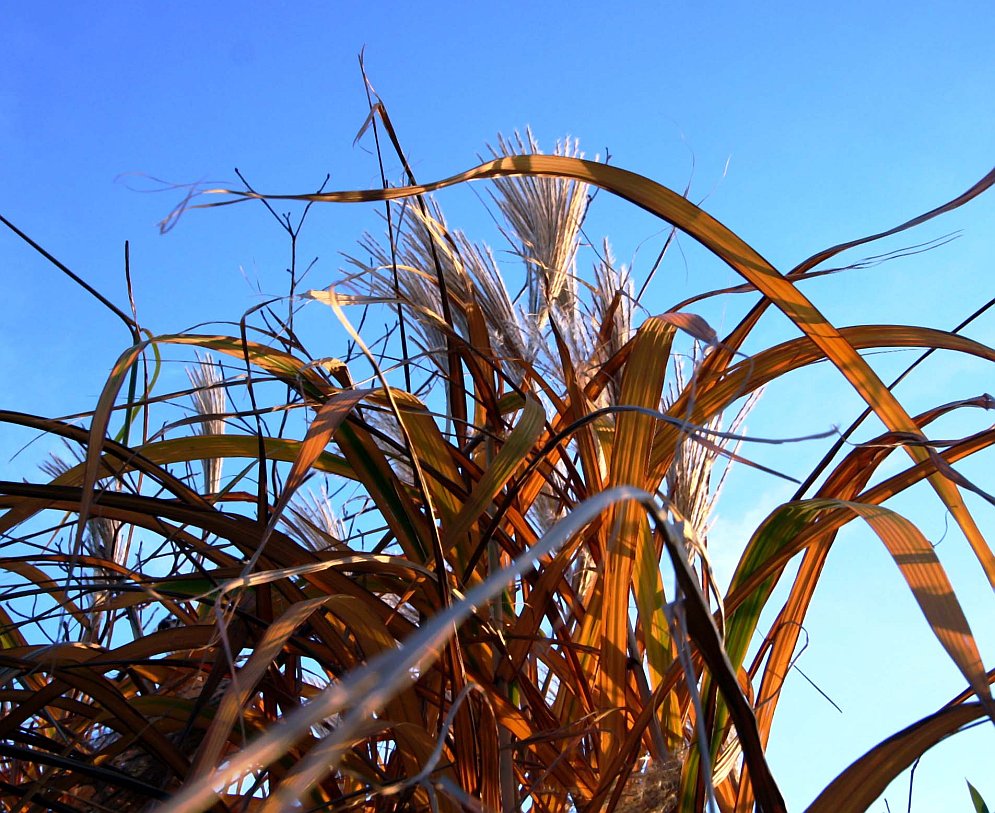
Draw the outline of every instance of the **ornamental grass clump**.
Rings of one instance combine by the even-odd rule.
[[[584,158],[570,139],[545,156],[530,133],[498,142],[491,161],[445,180],[419,186],[406,163],[404,187],[282,196],[227,189],[218,205],[250,199],[384,203],[384,236],[367,236],[332,285],[258,307],[233,333],[151,334],[122,312],[137,339],[119,358],[84,429],[66,421],[6,411],[3,421],[59,437],[82,450],[75,462],[47,465],[44,478],[0,483],[2,559],[11,587],[0,602],[0,799],[11,810],[450,811],[785,810],[764,753],[777,704],[823,564],[840,529],[855,518],[869,525],[894,559],[940,644],[964,677],[964,693],[854,762],[812,804],[814,811],[863,810],[931,745],[994,711],[985,669],[966,616],[933,548],[918,529],[883,503],[921,480],[929,483],[995,585],[995,558],[960,494],[978,488],[954,468],[995,441],[991,428],[937,448],[926,438],[931,422],[954,411],[991,406],[986,395],[910,415],[864,358],[875,348],[945,349],[995,362],[995,350],[953,332],[888,324],[836,328],[803,293],[801,284],[833,256],[958,207],[995,183],[994,172],[955,200],[886,233],[829,248],[782,274],[739,237],[679,194],[634,173]],[[744,544],[730,585],[721,584],[709,566],[708,532],[723,474],[730,464],[751,465],[743,422],[764,385],[816,362],[829,362],[887,428],[877,439],[832,449],[793,500],[776,508]],[[725,337],[685,307],[648,310],[632,269],[617,265],[606,242],[591,262],[584,218],[595,189],[618,195],[697,241],[741,275],[756,304]],[[514,261],[509,265],[450,225],[432,192],[458,183],[487,180]],[[338,321],[348,338],[341,348],[305,348],[294,319],[303,299]],[[154,392],[162,347],[209,352],[191,370],[192,391]],[[799,338],[742,354],[762,315],[773,306],[792,320]],[[149,429],[170,403],[186,412],[158,432]],[[370,124],[397,136],[378,102]],[[392,318],[386,334],[370,333],[373,312]],[[778,580],[786,580],[783,606],[769,606]],[[905,466],[879,474],[881,464],[905,454]],[[293,241],[301,229],[281,220]]]

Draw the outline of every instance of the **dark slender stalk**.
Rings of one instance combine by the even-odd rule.
[[[397,263],[397,248],[390,201],[385,201],[385,213],[387,225],[393,284],[399,328],[399,337],[401,349],[401,356],[405,361],[409,358],[406,326],[400,292]],[[388,188],[379,136],[379,130],[375,117],[371,121],[382,185],[384,189]],[[365,70],[363,52],[359,56],[359,63],[371,116],[375,106],[373,101],[372,88]],[[403,366],[405,389],[409,394],[412,390],[411,374],[409,366],[406,362]]]
[[[95,298],[123,321],[131,334],[135,344],[140,342],[140,333],[136,323],[98,291],[73,272],[46,250],[4,217],[0,214],[0,221],[47,260]]]

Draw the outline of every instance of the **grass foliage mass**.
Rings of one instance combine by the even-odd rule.
[[[966,399],[910,415],[865,358],[880,347],[943,350],[995,361],[995,350],[952,331],[901,325],[834,326],[803,291],[842,252],[907,229],[968,202],[995,182],[993,172],[958,198],[888,232],[828,248],[785,273],[687,198],[635,173],[582,157],[569,139],[547,156],[528,134],[498,142],[488,161],[443,181],[419,185],[406,163],[403,187],[269,197],[246,187],[188,199],[180,210],[256,200],[271,208],[290,197],[305,206],[368,201],[383,206],[384,235],[364,239],[331,287],[303,292],[294,255],[290,298],[257,306],[229,333],[149,334],[134,316],[114,309],[133,334],[85,422],[3,411],[3,422],[65,441],[43,470],[0,485],[0,569],[0,805],[16,811],[486,811],[785,810],[764,750],[827,555],[843,525],[865,522],[891,554],[940,644],[964,677],[964,693],[853,762],[814,802],[811,811],[861,811],[936,742],[995,712],[987,673],[956,591],[927,538],[886,504],[914,484],[928,483],[994,586],[995,556],[961,495],[984,490],[955,467],[995,442],[993,429],[941,444],[929,442],[929,424],[956,411],[991,407],[987,397]],[[859,393],[868,410],[843,437],[826,437],[827,454],[793,498],[773,511],[743,544],[731,584],[720,584],[709,562],[710,519],[729,465],[759,465],[742,439],[745,419],[765,385],[820,361],[837,367],[839,386]],[[631,272],[586,238],[583,223],[596,193],[620,196],[703,246],[743,277],[741,287],[697,297],[751,293],[756,304],[722,337],[686,303],[650,311]],[[482,180],[518,267],[514,275],[447,221],[433,191]],[[347,337],[341,347],[306,348],[294,322],[303,305],[335,318]],[[165,349],[199,354],[189,369],[190,388],[162,393],[156,381]],[[756,349],[756,326],[774,308],[797,326],[797,339]],[[366,129],[403,154],[383,105],[375,103]],[[887,429],[866,443],[842,442],[872,412]],[[293,247],[302,222],[281,219]]]

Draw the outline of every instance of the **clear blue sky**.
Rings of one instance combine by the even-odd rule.
[[[121,173],[141,173],[174,182],[234,181],[236,165],[261,191],[308,192],[331,174],[330,189],[379,185],[375,159],[353,141],[367,110],[356,57],[364,45],[370,78],[386,102],[420,180],[431,180],[469,167],[497,134],[530,125],[544,145],[566,134],[578,137],[589,156],[609,151],[613,162],[681,189],[693,175],[691,195],[783,269],[828,245],[894,225],[962,192],[995,164],[995,57],[991,3],[600,3],[544,4],[261,2],[8,4],[0,37],[0,212],[120,305],[124,305],[123,242],[129,238],[140,319],[155,332],[175,332],[206,320],[235,320],[264,293],[285,291],[285,247],[279,231],[258,206],[189,214],[166,238],[155,227],[179,196],[135,193],[147,180],[114,181]],[[799,664],[846,712],[841,716],[797,677],[785,692],[770,757],[791,809],[801,809],[827,781],[867,747],[946,701],[961,689],[879,543],[859,529],[839,541],[808,628],[813,640]],[[0,275],[4,290],[0,358],[5,390],[0,407],[57,415],[92,407],[108,369],[129,338],[122,326],[6,231],[0,233]],[[995,193],[884,248],[888,249],[963,229],[961,239],[928,255],[810,284],[809,295],[838,323],[907,321],[949,328],[994,293]],[[917,770],[913,811],[968,809],[965,775],[995,800],[990,758],[995,740],[990,725],[934,750]],[[827,369],[780,383],[750,425],[759,434],[805,433],[847,423],[859,408]],[[363,229],[376,227],[372,208],[321,207],[305,235],[302,254],[319,257],[314,286],[328,285]],[[734,476],[712,542],[731,546],[791,490],[744,472]],[[991,390],[991,369],[948,359],[898,391],[913,410]],[[684,241],[652,293],[661,310],[691,292],[734,282],[729,273]],[[992,595],[952,532],[938,549],[967,597],[988,667],[995,665]],[[601,196],[591,229],[610,235],[623,262],[660,226]],[[22,438],[0,428],[0,475],[30,477],[37,449],[9,463]],[[933,540],[943,534],[943,516],[926,491],[902,505]],[[442,200],[454,222],[486,224],[475,197],[459,191]],[[816,446],[775,449],[770,460],[797,475],[820,455]],[[732,325],[746,301],[704,310],[717,327]],[[905,809],[907,777],[887,792],[891,811]],[[969,335],[995,345],[995,318],[980,321]],[[991,489],[988,465],[964,469]],[[654,252],[635,254],[637,279]],[[992,531],[991,508],[978,507],[982,524]],[[772,317],[768,337],[786,333]],[[905,356],[880,362],[892,370]]]

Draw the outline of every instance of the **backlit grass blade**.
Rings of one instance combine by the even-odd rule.
[[[762,679],[758,694],[764,700],[757,709],[758,725],[765,743],[778,705],[781,688],[790,671],[790,667],[816,584],[840,526],[835,526],[817,535],[816,540],[806,551],[792,584],[790,594],[773,626],[769,652],[764,652],[765,661]],[[839,464],[822,485],[817,496],[879,505],[881,500],[867,493],[861,493],[880,465],[891,453],[898,439],[886,434],[855,449]],[[916,417],[917,425],[923,428],[937,419],[957,409],[969,406],[986,406],[985,399],[968,399],[931,410]],[[755,663],[759,663],[762,655],[758,652]],[[747,789],[747,783],[743,783],[740,788]]]
[[[805,550],[818,537],[835,531],[853,519],[855,515],[847,509],[829,510],[820,517],[818,527],[799,526],[797,535],[777,551],[770,551],[770,555],[757,565],[748,576],[731,587],[725,601],[727,607],[730,611],[737,608],[749,599],[766,579],[777,576],[792,557]],[[865,490],[852,501],[869,505],[878,505],[901,493],[922,480],[934,470],[932,460],[917,464]],[[941,455],[950,465],[995,445],[995,430],[987,430],[971,436],[952,446]]]
[[[790,272],[794,275],[801,275],[825,261],[849,249],[906,231],[963,205],[990,188],[995,182],[995,170],[992,171],[959,196],[927,212],[890,229],[865,237],[839,244],[819,252],[802,262]]]
[[[876,746],[855,762],[826,787],[807,809],[806,813],[864,813],[893,780],[932,747],[987,714],[981,703],[968,703],[962,705],[948,706],[906,728]]]
[[[817,515],[830,510],[844,511],[865,519],[888,549],[910,587],[934,634],[982,701],[992,705],[984,668],[970,627],[943,569],[930,544],[912,524],[895,513],[879,506],[833,499],[819,499],[783,505],[762,525],[747,548],[730,588],[732,595],[752,569],[773,555],[781,545],[792,543]],[[773,573],[766,581],[754,587],[736,605],[730,614],[727,628],[726,645],[734,664],[740,663],[777,577]],[[804,578],[806,571],[802,571],[792,596],[793,601],[809,601],[817,583],[816,578]],[[724,718],[721,708],[716,720],[717,729],[721,728]],[[829,532],[832,526],[823,529],[820,523],[820,534]],[[769,723],[768,716],[761,731],[765,732]]]
[[[970,782],[967,782],[969,793],[973,804],[975,808],[975,813],[990,813],[989,809],[981,794],[977,790]]]
[[[224,435],[196,435],[157,441],[137,447],[135,451],[150,462],[163,466],[175,463],[193,462],[206,457],[257,459],[259,454],[260,439],[254,436],[228,434]],[[262,437],[262,446],[267,460],[292,463],[300,457],[302,449],[302,441],[288,438]],[[323,451],[310,462],[311,469],[355,480],[355,473],[342,457],[327,451]],[[68,484],[79,483],[80,467],[73,467],[71,479],[64,481]],[[116,471],[120,473],[131,470],[132,466],[122,465]],[[105,466],[111,466],[105,455]]]
[[[72,616],[82,625],[88,625],[87,613],[76,604],[60,587],[60,582],[55,580],[52,576],[27,561],[16,558],[5,557],[0,559],[0,570],[6,570],[19,576],[37,587],[40,591],[54,600],[56,604]]]
[[[463,497],[461,493],[465,487],[461,473],[453,458],[453,450],[447,443],[434,418],[418,398],[395,389],[392,393],[398,408],[398,419],[411,439],[412,453],[418,456],[419,464],[425,472],[425,484],[430,493],[432,503],[444,524],[449,524],[463,506]],[[455,540],[451,540],[443,549],[455,544]]]
[[[879,537],[894,559],[935,635],[995,721],[995,710],[980,653],[968,622],[946,573],[929,542],[913,524],[896,513],[882,507],[850,502],[847,507],[866,521]]]
[[[696,387],[681,394],[668,410],[672,415],[700,424],[724,410],[737,399],[753,392],[766,384],[805,366],[826,360],[825,354],[806,338],[799,338],[765,349],[725,370],[716,378],[705,376],[700,378]],[[889,347],[916,347],[942,349],[968,354],[995,363],[995,350],[979,342],[946,331],[897,325],[871,325],[841,328],[841,333],[858,351]],[[679,427],[661,423],[655,440],[651,461],[654,473],[663,476],[672,461],[674,445],[681,431]]]
[[[280,520],[283,511],[291,499],[331,440],[332,436],[347,418],[354,408],[366,398],[369,393],[364,390],[345,390],[331,396],[318,408],[315,416],[309,425],[307,433],[297,456],[294,460],[279,498],[272,511],[267,527],[259,541],[257,550],[249,560],[249,569],[261,553],[269,535]]]
[[[447,528],[451,545],[456,545],[462,535],[466,533],[479,518],[534,448],[545,424],[545,412],[540,402],[533,398],[527,397],[519,420],[487,467],[479,481],[475,484],[468,498]]]
[[[19,630],[17,625],[13,623],[5,610],[0,605],[0,650],[10,650],[21,647],[27,646],[27,642],[23,635]]]
[[[330,388],[320,375],[315,365],[305,362],[291,354],[256,342],[223,335],[167,334],[154,337],[151,341],[157,344],[169,344],[188,345],[225,354],[240,360],[244,360],[284,381],[308,397],[319,397],[323,394],[327,394]]]
[[[607,526],[608,540],[603,575],[600,680],[603,711],[617,710],[609,718],[609,729],[614,745],[604,750],[608,758],[624,738],[626,725],[620,710],[626,707],[629,609],[629,592],[634,591],[646,642],[648,659],[655,684],[671,664],[670,638],[662,612],[664,600],[658,564],[644,511],[635,503],[623,503],[616,507]],[[656,409],[660,404],[667,367],[662,361],[669,358],[675,327],[667,319],[650,318],[637,331],[633,349],[623,375],[620,397],[621,404]],[[629,411],[617,414],[615,436],[610,457],[609,486],[630,485],[655,490],[658,484],[648,482],[648,457],[656,427],[655,417],[641,412]],[[668,730],[672,747],[683,734],[679,731]]]
[[[977,646],[966,617],[942,566],[930,544],[914,525],[894,512],[880,506],[832,499],[817,499],[786,504],[773,513],[753,537],[733,580],[730,592],[782,546],[793,541],[800,531],[825,510],[844,509],[865,520],[891,554],[937,638],[983,703],[991,704],[988,683]],[[772,579],[731,612],[727,626],[726,645],[733,664],[740,664],[773,584]]]

